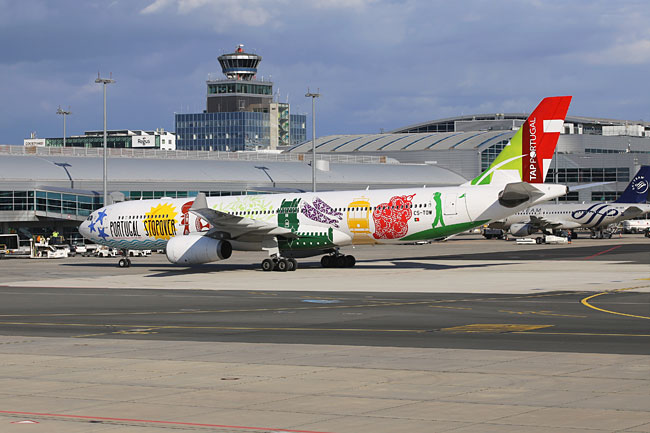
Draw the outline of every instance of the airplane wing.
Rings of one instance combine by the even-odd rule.
[[[565,220],[553,219],[531,215],[529,223],[534,227],[538,229],[555,229],[559,228],[566,229],[574,229],[580,227],[580,225],[578,222],[570,221]]]
[[[644,214],[648,213],[648,208],[643,208],[637,205],[631,205],[624,210],[618,218],[616,218],[615,222],[626,220],[644,215]],[[640,205],[643,206],[645,205]]]
[[[281,236],[291,238],[298,237],[291,230],[266,222],[234,215],[209,208],[207,204],[207,200],[204,193],[199,193],[195,199],[193,204],[189,211],[209,222],[213,226],[205,235],[218,239],[232,239],[246,241],[252,241],[261,239],[270,236]]]
[[[553,221],[543,217],[539,217],[531,214],[529,224],[538,229],[555,228],[561,225],[562,223],[558,221]]]

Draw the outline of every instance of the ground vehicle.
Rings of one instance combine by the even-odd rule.
[[[30,248],[28,240],[20,240],[19,235],[15,234],[0,234],[0,258],[6,257],[10,257],[25,256],[30,254]]]
[[[544,236],[535,238],[535,242],[538,244],[563,244],[568,243],[568,237],[566,236],[546,235]]]
[[[72,244],[72,249],[75,253],[76,254],[80,254],[83,256],[85,256],[86,255],[88,250],[84,244]]]
[[[105,246],[98,246],[95,252],[95,256],[98,257],[114,257],[118,254],[116,249]]]
[[[150,250],[129,250],[128,252],[128,256],[131,257],[144,257],[148,256],[152,254],[152,251]]]
[[[504,230],[486,227],[482,231],[482,235],[487,239],[505,239],[505,234]]]
[[[622,222],[622,227],[623,233],[627,234],[632,233],[640,233],[645,231],[650,228],[650,219],[642,219],[640,220],[627,220]]]

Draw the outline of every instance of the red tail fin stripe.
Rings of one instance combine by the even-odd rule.
[[[531,183],[543,183],[546,169],[544,161],[552,158],[559,135],[562,129],[564,120],[571,100],[570,96],[545,98],[526,120],[522,127],[522,145],[523,161],[522,180]]]

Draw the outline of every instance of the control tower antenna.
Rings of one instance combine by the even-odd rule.
[[[219,55],[218,60],[224,74],[228,79],[237,80],[250,81],[254,79],[257,73],[258,66],[262,59],[262,57],[256,54],[251,54],[244,51],[244,44],[239,44],[234,53]]]

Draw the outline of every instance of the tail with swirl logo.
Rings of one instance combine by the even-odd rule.
[[[623,194],[614,202],[619,203],[645,203],[647,200],[650,183],[650,166],[641,166],[641,167],[635,176],[628,185]]]

